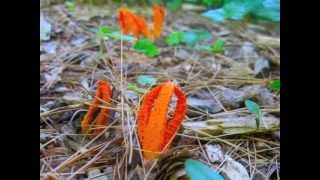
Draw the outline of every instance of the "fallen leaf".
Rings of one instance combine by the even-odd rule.
[[[221,146],[217,144],[211,145],[213,144],[206,144],[205,147],[206,152],[211,163],[218,162],[223,162],[224,158],[224,156]]]
[[[67,93],[61,98],[68,103],[81,102],[83,102],[85,99],[81,97],[81,93],[79,92],[69,92],[71,93]]]
[[[74,38],[71,42],[71,44],[78,47],[79,46],[85,42],[86,40],[87,42],[87,37],[81,36]]]
[[[51,31],[52,30],[51,25],[42,14],[40,17],[40,40],[46,41],[50,39],[50,35]]]
[[[93,180],[107,180],[109,179],[108,176],[102,173],[101,172],[100,170],[95,168],[96,169],[92,169],[88,171],[88,179]]]
[[[254,71],[256,75],[264,71],[265,70],[269,69],[270,68],[269,61],[263,58],[261,58],[257,59],[257,60],[254,67]]]
[[[193,97],[188,97],[187,99],[187,103],[189,107],[197,108],[200,109],[204,111],[208,111],[210,113],[215,113],[219,112],[223,110],[219,105],[213,98],[211,99],[205,99]]]
[[[56,53],[57,43],[53,42],[49,42],[47,43],[43,43],[42,46],[45,52],[51,54],[55,54]]]
[[[217,172],[217,171],[211,168],[205,164],[197,160],[189,159],[185,161],[185,169],[187,174],[190,179],[191,180],[224,180],[224,178],[220,175]]]
[[[225,156],[225,160],[224,164],[221,168],[222,173],[229,179],[232,180],[250,180],[249,174],[248,173],[245,167],[243,167],[243,165],[236,161],[231,158],[230,156],[226,155]]]
[[[61,80],[61,75],[64,69],[64,67],[59,64],[55,66],[54,66],[50,71],[44,74],[44,76],[46,80],[46,82],[48,86],[47,88],[48,88],[54,84],[56,82]]]
[[[143,86],[148,85],[152,86],[152,85],[156,84],[157,80],[157,79],[151,76],[147,75],[141,75],[137,77],[137,82],[141,85]]]

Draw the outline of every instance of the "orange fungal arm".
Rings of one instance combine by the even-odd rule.
[[[96,91],[96,95],[93,100],[90,107],[89,107],[88,111],[81,122],[81,130],[83,134],[87,134],[90,133],[90,124],[94,119],[94,115],[100,108],[96,107],[98,106],[100,102],[99,98],[108,103],[110,103],[112,95],[112,91],[107,81],[100,80],[98,83],[98,87]],[[108,109],[101,109],[99,113],[96,118],[95,127],[105,125],[108,119]],[[96,129],[94,133],[95,134],[96,134],[102,131],[104,129]]]
[[[95,125],[94,135],[96,135],[100,133],[100,132],[104,130],[104,128],[98,126],[105,126],[108,120],[108,117],[109,109],[101,109],[99,114],[97,115]],[[112,91],[108,82],[106,81],[99,81],[99,90],[102,94],[101,99],[106,102],[108,106],[110,106],[112,95]]]
[[[187,110],[187,106],[186,99],[184,92],[180,89],[176,87],[175,86],[174,92],[178,100],[177,99],[177,103],[172,119],[168,122],[164,135],[164,140],[161,147],[164,151],[164,148],[168,148],[168,147],[177,131],[181,125],[182,122],[185,116]]]
[[[158,86],[154,88],[149,92],[146,94],[138,111],[137,116],[138,134],[140,142],[141,144],[143,141],[144,135],[144,131],[148,123],[150,112],[153,106],[155,98],[157,97],[162,87],[162,85],[158,85]]]
[[[153,6],[153,34],[154,38],[159,38],[163,27],[165,16],[165,9],[160,6],[161,5],[155,4]]]
[[[153,109],[152,109],[150,114],[149,121],[144,131],[145,134],[143,142],[143,149],[145,150],[144,155],[145,159],[152,159],[156,157],[161,151],[161,144],[163,140],[164,136],[165,127],[167,123],[167,119],[168,107],[172,97],[174,91],[174,87],[173,83],[169,82],[163,85],[157,97],[154,102]]]

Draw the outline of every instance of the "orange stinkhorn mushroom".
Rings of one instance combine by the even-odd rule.
[[[125,7],[121,7],[118,12],[118,20],[121,30],[123,34],[127,34],[131,33],[137,38],[138,38],[142,35],[147,38],[153,39],[155,38],[159,38],[160,36],[164,21],[165,15],[165,9],[160,6],[161,5],[155,4],[153,6],[153,29],[149,31],[149,27],[144,17],[135,15],[135,14],[126,8]]]
[[[132,33],[135,37],[139,37],[140,33],[140,28],[138,23],[137,22],[137,16],[126,8],[123,7],[119,9],[119,17],[118,21],[121,28],[122,33],[125,34]]]
[[[186,98],[183,91],[177,87],[171,82],[167,82],[157,86],[150,91],[145,96],[137,114],[138,134],[139,140],[143,150],[144,159],[148,160],[156,158],[158,154],[167,149],[180,126],[185,116],[187,108],[186,102]],[[178,99],[173,116],[169,121],[168,119],[168,110],[171,99],[174,93]]]
[[[87,134],[91,132],[90,125],[91,127],[90,123],[92,123],[95,119],[95,124],[92,126],[96,129],[93,130],[93,135],[97,135],[98,134],[105,129],[102,127],[107,123],[108,119],[108,115],[109,109],[101,109],[100,111],[94,119],[94,116],[99,109],[98,105],[99,105],[102,99],[106,103],[110,104],[112,95],[112,91],[110,86],[108,82],[104,80],[100,80],[98,83],[98,88],[97,86],[96,94],[92,102],[92,104],[89,108],[81,123],[81,130],[83,134]],[[101,100],[98,99],[99,97]]]

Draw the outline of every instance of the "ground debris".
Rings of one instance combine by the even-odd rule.
[[[94,5],[86,1],[74,1],[75,8],[71,11],[59,0],[53,3],[41,0],[42,5],[40,11],[40,146],[41,178],[54,179],[126,179],[140,180],[145,179],[187,179],[184,163],[188,158],[200,160],[219,170],[226,179],[276,179],[279,173],[280,155],[279,149],[280,139],[280,96],[278,90],[269,89],[269,81],[280,79],[280,33],[274,27],[259,21],[254,24],[243,22],[233,22],[215,23],[201,16],[199,10],[205,6],[183,4],[182,8],[174,12],[168,10],[161,38],[153,40],[160,52],[157,57],[150,58],[132,48],[135,43],[112,38],[99,38],[97,32],[101,27],[114,28],[119,33],[117,18],[118,4],[108,0],[110,4]],[[173,81],[185,92],[187,99],[188,111],[181,127],[168,150],[160,155],[158,160],[147,162],[143,160],[137,136],[136,113],[146,93],[156,85],[168,81]],[[96,138],[86,137],[81,133],[81,122],[95,94],[98,80],[107,80],[112,86],[113,94],[106,131]],[[177,31],[190,32],[198,29],[206,31],[210,38],[195,41],[195,45],[183,43],[171,46],[167,45],[165,39],[170,34]],[[245,108],[245,100],[252,100],[260,106],[262,113],[262,118],[259,129],[256,126],[256,117]],[[152,9],[147,6],[133,6],[127,7],[138,15],[152,17]],[[218,53],[210,50],[211,46],[218,39],[225,40],[224,51]],[[171,117],[178,99],[174,96],[170,105],[168,117]]]

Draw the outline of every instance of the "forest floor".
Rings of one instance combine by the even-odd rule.
[[[215,23],[201,16],[199,12],[188,9],[175,12],[167,12],[164,28],[160,38],[154,42],[161,52],[158,56],[149,57],[132,49],[132,42],[122,42],[117,39],[98,39],[95,30],[103,25],[117,28],[117,8],[112,6],[100,6],[78,5],[71,12],[63,3],[40,8],[43,26],[50,30],[50,36],[40,42],[40,159],[41,166],[40,174],[43,179],[62,179],[167,179],[174,177],[182,177],[185,173],[181,164],[186,158],[197,159],[217,169],[222,175],[231,179],[280,179],[280,91],[269,88],[271,80],[280,79],[280,38],[279,25],[263,22],[246,22],[238,21]],[[158,83],[171,80],[186,93],[188,109],[186,116],[168,152],[150,165],[142,162],[136,129],[136,113],[143,95],[152,87],[147,83],[143,84],[139,79],[146,76]],[[106,131],[95,138],[86,138],[80,132],[80,123],[88,108],[95,94],[96,82],[101,79],[106,80],[112,85],[113,91],[111,112]],[[210,32],[212,36],[203,42],[211,45],[218,38],[225,40],[224,53],[216,53],[205,51],[183,44],[168,47],[164,38],[174,31],[190,31],[195,29],[202,29]],[[245,100],[251,100],[258,104],[262,113],[260,128],[256,128],[255,116],[246,107]],[[146,7],[129,7],[138,12],[143,12],[146,16],[151,17],[151,10]],[[127,89],[129,84],[140,90]]]

